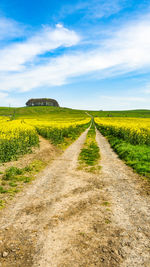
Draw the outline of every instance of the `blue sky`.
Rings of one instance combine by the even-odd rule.
[[[99,110],[112,110],[135,109],[140,108],[150,109],[150,2],[146,0],[145,1],[133,0],[96,0],[82,1],[74,0],[70,1],[58,0],[53,1],[49,0],[1,0],[0,5],[0,106],[24,106],[26,101],[30,98],[44,97],[48,97],[57,99],[61,106],[84,109]]]

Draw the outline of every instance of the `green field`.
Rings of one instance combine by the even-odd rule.
[[[150,118],[150,110],[142,109],[144,110],[134,110],[118,111],[88,111],[89,115],[90,114],[94,117],[129,117]]]
[[[79,117],[83,116],[87,117],[87,114],[84,112],[87,112],[94,117],[133,117],[146,118],[150,118],[150,110],[136,110],[116,111],[97,111],[79,110],[57,107],[24,107],[16,108],[0,107],[0,116],[8,116],[10,115],[15,117],[16,118],[28,118],[40,116],[40,117],[49,118],[49,115],[54,118],[58,118],[59,114],[62,118],[69,117]]]
[[[62,119],[61,120],[68,118],[68,119],[75,118],[86,118],[88,117],[85,111],[71,109],[67,108],[55,107],[30,107],[14,108],[0,107],[0,116],[10,116],[14,119],[23,119],[38,118],[46,120],[47,119],[51,119],[55,121]]]

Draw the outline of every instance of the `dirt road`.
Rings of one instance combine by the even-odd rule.
[[[112,220],[115,225],[122,228],[122,235],[123,239],[121,245],[122,245],[121,252],[124,260],[121,265],[125,267],[128,266],[132,267],[143,266],[150,266],[150,198],[146,195],[141,195],[140,191],[140,187],[142,184],[142,182],[138,176],[120,160],[118,158],[116,154],[111,150],[109,145],[105,138],[97,131],[97,141],[101,149],[102,158],[101,163],[103,167],[102,172],[102,178],[105,183],[105,187],[108,193],[111,197],[112,209]]]
[[[102,159],[100,163],[102,167],[101,173],[97,175],[77,170],[77,158],[86,136],[87,131],[81,135],[79,139],[68,148],[59,158],[55,159],[53,163],[44,170],[36,180],[14,199],[11,205],[1,212],[0,221],[0,242],[1,262],[0,266],[5,267],[39,267],[78,267],[83,266],[89,267],[96,266],[111,267],[124,266],[132,267],[143,266],[148,267],[150,262],[149,251],[150,247],[149,238],[150,229],[148,205],[148,196],[141,194],[139,188],[140,181],[137,175],[135,174],[117,158],[116,154],[111,149],[104,137],[97,133],[97,140],[100,146]]]

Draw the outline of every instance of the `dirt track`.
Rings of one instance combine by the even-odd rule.
[[[83,172],[76,169],[78,155],[86,136],[86,132],[58,158],[49,166],[44,170],[36,180],[14,199],[12,204],[7,208],[1,212],[0,223],[1,230],[0,235],[1,266],[14,267],[36,266],[47,267],[77,267],[83,266],[90,267],[94,266],[113,267],[121,266],[126,267],[133,267],[150,266],[150,260],[149,253],[150,245],[149,238],[150,231],[149,212],[148,208],[149,202],[149,196],[140,194],[140,181],[139,177],[120,161],[110,147],[104,137],[97,133],[97,140],[100,146],[102,159],[100,163],[102,167],[102,172],[98,175]]]

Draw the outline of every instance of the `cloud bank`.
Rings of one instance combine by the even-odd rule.
[[[94,48],[79,47],[81,38],[75,31],[65,28],[61,24],[57,24],[55,28],[51,28],[46,26],[27,40],[25,41],[14,43],[0,50],[0,56],[1,60],[0,69],[0,89],[3,91],[21,91],[19,92],[29,91],[36,88],[43,87],[59,86],[69,82],[73,78],[95,74],[98,79],[102,76],[108,77],[111,75],[118,75],[137,71],[141,70],[147,72],[150,66],[150,17],[148,14],[144,19],[140,18],[121,27],[121,29],[113,32],[111,37],[101,40],[101,36],[99,36],[98,45]],[[52,55],[55,49],[66,48],[59,56]],[[67,49],[72,46],[76,46],[76,51],[68,52]]]

